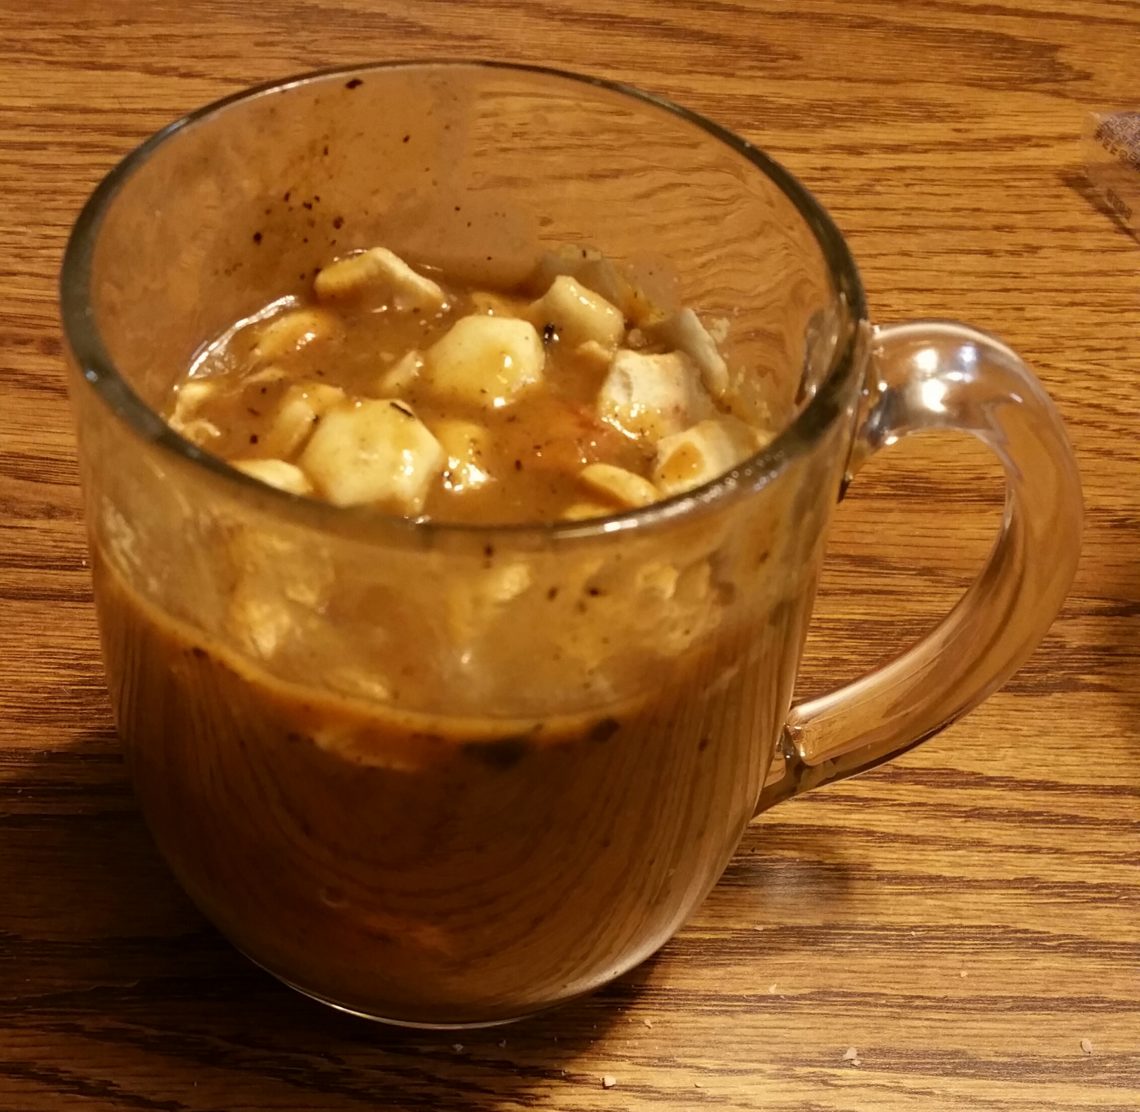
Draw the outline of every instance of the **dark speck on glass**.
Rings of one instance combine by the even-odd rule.
[[[528,742],[526,736],[511,736],[488,742],[469,743],[464,748],[465,752],[481,762],[494,768],[507,769],[518,763],[527,752]]]
[[[620,722],[616,719],[609,716],[598,721],[591,729],[588,736],[591,741],[598,742],[604,742],[608,740],[620,729]]]

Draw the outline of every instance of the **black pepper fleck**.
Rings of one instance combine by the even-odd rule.
[[[494,768],[505,769],[517,764],[527,752],[529,739],[525,736],[511,736],[488,742],[467,743],[464,747],[465,752],[476,759]]]
[[[329,147],[326,143],[323,147],[322,154],[327,157],[329,153]]]
[[[355,89],[363,84],[363,80],[359,78],[353,78],[345,83],[345,88],[351,90]]]
[[[410,419],[414,419],[415,416],[413,412],[401,403],[397,401],[391,401],[390,403],[391,407],[404,416]]]
[[[604,742],[608,740],[620,729],[620,723],[614,717],[606,717],[598,721],[590,730],[588,736],[589,740],[596,742]]]
[[[698,751],[702,752],[706,750],[710,744],[711,739],[707,737],[702,737],[699,742],[698,747]]]
[[[523,464],[521,459],[516,458],[514,461],[514,468],[517,472],[521,472],[523,469]]]
[[[557,596],[559,592],[559,586],[551,586],[548,590],[546,595],[547,599],[553,601]]]
[[[256,231],[252,237],[254,243],[259,245],[262,241],[263,237],[262,231]]]
[[[410,134],[405,134],[403,137],[402,141],[403,143],[407,143],[409,142],[411,137]]]
[[[549,344],[558,340],[559,338],[557,327],[553,322],[549,322],[544,325],[542,334],[543,342]]]
[[[333,218],[332,224],[334,228],[338,230],[343,227],[344,222],[344,218],[339,215]]]
[[[259,443],[259,438],[258,434],[250,434],[249,438],[249,442],[251,445],[255,445]]]

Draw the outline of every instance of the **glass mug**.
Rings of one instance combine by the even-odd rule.
[[[931,736],[995,690],[1038,644],[1060,606],[1077,564],[1081,501],[1075,462],[1054,408],[1029,369],[1000,341],[959,324],[930,321],[873,329],[852,257],[830,218],[789,173],[751,145],[707,120],[631,88],[526,66],[433,63],[365,66],[308,76],[230,97],[169,127],[125,159],[96,190],[75,226],[62,271],[62,300],[101,636],[117,720],[140,803],[162,853],[191,897],[239,948],[283,981],[328,1004],[371,1018],[426,1027],[505,1023],[594,990],[645,959],[670,938],[717,880],[753,815],[782,799],[872,767]],[[200,345],[347,250],[379,244],[451,274],[510,285],[552,249],[591,247],[636,275],[662,304],[688,305],[729,323],[723,350],[763,397],[782,431],[762,452],[706,486],[646,508],[579,523],[477,527],[414,522],[303,499],[259,484],[180,438],[157,413]],[[1007,471],[1006,509],[999,538],[979,579],[933,633],[891,664],[824,698],[790,706],[830,514],[845,483],[878,447],[929,428],[968,430],[992,447]]]

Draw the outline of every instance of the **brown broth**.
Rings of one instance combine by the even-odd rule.
[[[719,876],[751,814],[790,690],[800,609],[782,604],[748,622],[713,572],[714,556],[670,551],[647,560],[643,585],[618,559],[611,570],[626,589],[609,592],[587,554],[569,562],[563,580],[530,584],[528,566],[505,561],[503,574],[526,573],[517,591],[494,579],[490,545],[477,582],[465,571],[437,584],[442,604],[433,613],[478,667],[519,676],[516,708],[535,707],[535,717],[510,719],[470,690],[449,693],[414,604],[381,591],[355,595],[350,574],[336,581],[352,608],[342,614],[317,588],[290,594],[290,577],[275,574],[296,557],[253,527],[235,531],[217,563],[238,569],[232,583],[219,571],[221,620],[192,612],[177,620],[124,581],[112,550],[94,552],[103,639],[119,725],[141,801],[162,852],[196,903],[250,956],[302,991],[369,1015],[425,1025],[507,1020],[592,990],[647,957],[675,931]],[[407,351],[425,351],[463,316],[487,306],[487,297],[470,288],[449,291],[446,309],[430,313],[294,297],[235,327],[197,362],[185,383],[215,383],[196,415],[218,430],[208,449],[229,460],[300,459],[299,443],[283,455],[271,447],[282,399],[300,384],[336,386],[351,399],[393,397],[381,380]],[[459,493],[441,476],[425,498],[423,516],[475,523],[554,520],[588,497],[579,472],[599,460],[649,478],[655,447],[599,418],[596,401],[608,364],[538,324],[545,346],[545,376],[501,408],[444,403],[414,378],[397,395],[429,429],[446,420],[472,420],[487,430],[487,485]],[[309,306],[326,315],[317,338],[267,355],[259,345],[282,314]],[[518,661],[509,650],[516,625],[550,629],[550,659]],[[358,654],[331,651],[320,625],[384,632]],[[378,683],[375,702],[337,689],[337,667],[356,666]],[[496,312],[521,316],[538,289],[498,297]],[[622,341],[650,354],[673,350],[653,345],[626,319]],[[436,715],[402,709],[408,705],[443,707]],[[715,412],[730,414],[733,396],[726,393]],[[298,559],[297,578],[305,585],[309,566]]]
[[[103,638],[119,726],[140,799],[159,846],[188,893],[240,948],[283,979],[310,994],[368,1014],[417,1023],[463,1023],[512,1018],[591,990],[647,957],[677,929],[722,871],[750,815],[766,765],[791,668],[757,658],[756,645],[795,637],[789,629],[728,635],[662,671],[657,693],[585,714],[524,721],[416,716],[285,681],[167,616],[126,587],[103,553],[94,562]]]

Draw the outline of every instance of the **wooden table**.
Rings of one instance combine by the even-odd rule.
[[[1140,4],[1132,0],[984,0],[664,3],[273,0],[261,5],[130,0],[3,2],[0,41],[0,323],[0,1110],[265,1110],[752,1109],[776,1112],[1134,1109],[1140,1107],[1140,447],[1139,245],[1092,202],[1081,175],[1080,131],[1086,110],[1140,100]],[[559,64],[638,83],[706,112],[774,153],[812,187],[851,237],[878,320],[953,315],[1001,333],[1033,363],[1065,414],[1081,461],[1089,510],[1083,564],[1067,606],[1042,648],[1005,689],[962,723],[891,767],[781,807],[751,828],[722,882],[690,925],[652,962],[588,1002],[504,1031],[462,1035],[401,1033],[342,1018],[289,993],[243,960],[190,908],[156,856],[136,812],[109,716],[96,643],[57,323],[55,280],[67,229],[87,193],[120,156],[173,116],[244,85],[308,68],[367,58],[461,54]],[[965,439],[913,440],[874,461],[840,511],[800,688],[817,693],[883,658],[933,622],[979,567],[997,520],[1001,483],[985,455]]]

